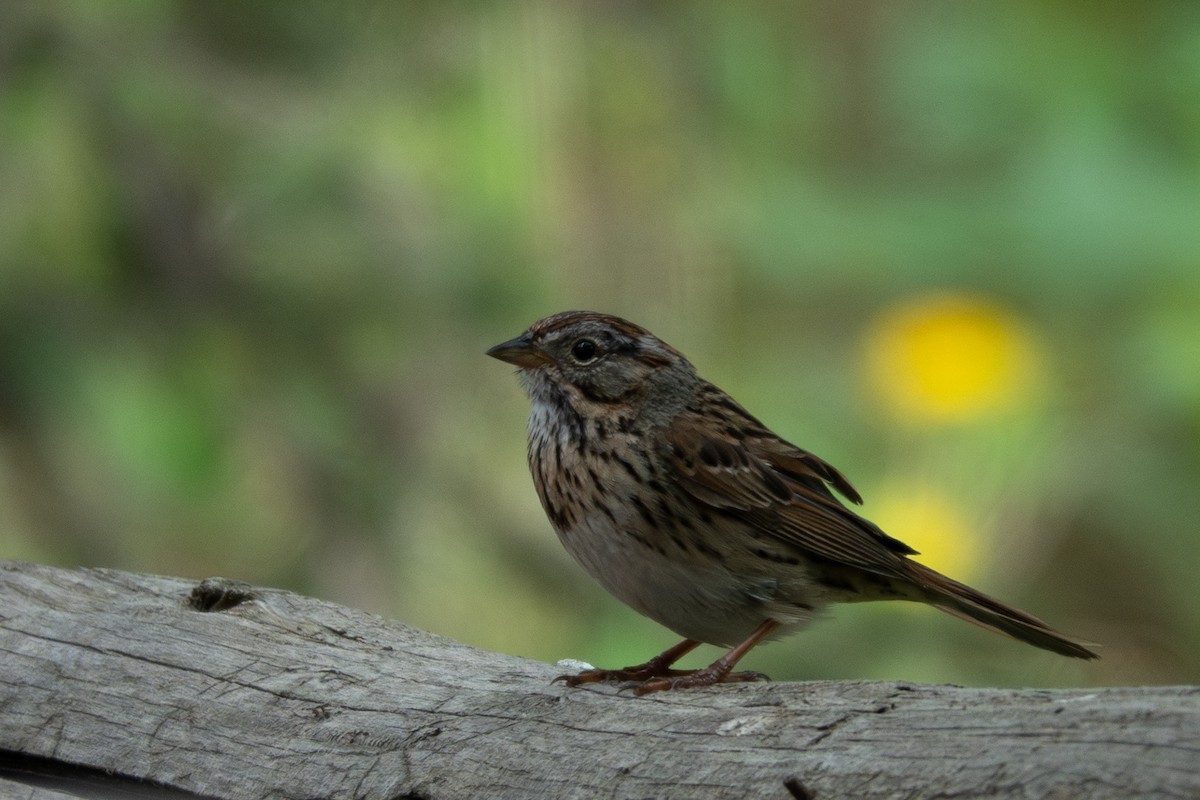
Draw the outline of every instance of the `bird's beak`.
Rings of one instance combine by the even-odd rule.
[[[530,369],[552,363],[552,359],[543,351],[532,343],[527,333],[518,337],[494,346],[487,351],[486,355],[490,356],[525,369]]]

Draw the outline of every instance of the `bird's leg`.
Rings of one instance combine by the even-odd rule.
[[[655,678],[687,676],[697,670],[671,670],[673,664],[700,644],[697,640],[687,639],[642,664],[614,670],[596,669],[587,670],[576,675],[565,675],[555,678],[555,682],[560,681],[571,687],[589,683],[602,682],[646,681]]]
[[[706,668],[675,675],[670,672],[644,680],[634,690],[635,694],[642,695],[658,691],[706,686],[722,682],[746,682],[764,679],[767,676],[754,672],[731,672],[732,668],[756,645],[775,630],[781,624],[774,620],[766,620],[754,630],[747,639]]]

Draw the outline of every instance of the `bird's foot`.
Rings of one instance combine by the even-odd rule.
[[[659,679],[678,680],[698,672],[700,670],[676,670],[651,661],[644,664],[617,669],[589,669],[574,675],[561,675],[555,678],[553,682],[562,682],[570,688],[591,683],[626,683],[630,682],[643,683],[650,680]]]
[[[730,672],[710,667],[693,671],[676,676],[661,676],[643,680],[633,688],[634,694],[640,696],[660,691],[702,687],[722,683],[769,681],[769,677],[763,673],[750,671]]]
[[[555,678],[554,682],[561,681],[571,687],[600,682],[634,682],[641,683],[651,679],[662,678],[678,679],[694,673],[698,670],[675,670],[670,667],[683,656],[700,644],[695,640],[685,640],[642,664],[614,670],[596,669],[588,669],[575,675],[563,675]]]

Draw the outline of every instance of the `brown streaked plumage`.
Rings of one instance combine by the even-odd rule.
[[[916,552],[839,502],[833,490],[857,505],[862,499],[847,479],[830,464],[778,437],[719,388],[703,380],[683,355],[642,328],[618,317],[576,310],[541,319],[519,337],[491,348],[487,354],[515,365],[533,403],[529,424],[529,465],[539,497],[563,545],[584,568],[617,598],[686,639],[645,664],[617,670],[592,670],[563,679],[570,685],[606,680],[637,681],[636,693],[758,678],[757,674],[731,672],[738,660],[760,641],[800,628],[828,603],[888,599],[922,601],[979,625],[1062,655],[1097,658],[1090,649],[1032,617],[909,559]],[[703,641],[733,648],[706,669],[679,672],[670,665]]]

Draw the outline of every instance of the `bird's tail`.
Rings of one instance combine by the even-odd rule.
[[[906,565],[913,569],[916,582],[928,592],[928,599],[941,610],[970,622],[1038,647],[1067,656],[1086,659],[1096,659],[1099,655],[1082,643],[1058,632],[1039,619],[1003,603],[914,561],[908,561]]]

